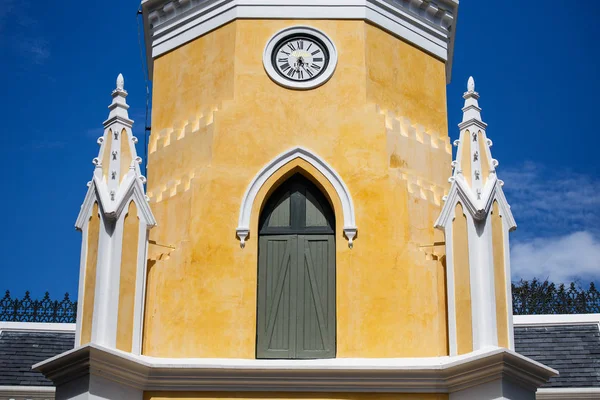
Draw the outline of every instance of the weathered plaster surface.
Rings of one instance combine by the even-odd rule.
[[[507,307],[506,285],[505,266],[504,232],[503,223],[500,214],[499,206],[496,200],[493,205],[492,214],[492,235],[494,266],[494,278],[496,302],[497,325],[498,333],[498,346],[509,348],[509,328],[508,323],[509,317]]]
[[[470,275],[469,250],[467,227],[467,219],[462,206],[459,202],[455,209],[455,218],[453,222],[453,244],[455,294],[456,310],[457,340],[457,346],[458,354],[465,354],[473,351],[473,338],[472,313]]]
[[[139,221],[137,213],[137,207],[134,201],[131,201],[124,221],[123,232],[123,241],[120,274],[119,297],[119,307],[117,325],[117,330],[116,347],[121,350],[129,352],[132,350],[132,341],[134,317],[134,310],[137,264],[139,233]]]
[[[85,278],[83,298],[83,312],[81,340],[81,346],[91,341],[93,315],[95,292],[98,250],[100,222],[98,203],[94,203],[87,229],[87,238],[86,261]]]
[[[339,200],[329,184],[315,169],[299,160],[288,165],[266,183],[259,201],[290,171],[301,171],[319,184],[330,199],[338,217],[337,232],[337,357],[385,357],[438,356],[447,354],[444,270],[439,260],[441,248],[432,245],[444,237],[432,228],[440,210],[440,193],[451,173],[446,124],[444,63],[362,21],[333,21],[237,20],[155,60],[152,133],[148,169],[148,191],[158,227],[152,231],[148,273],[143,354],[170,357],[255,357],[257,264],[257,222],[262,202],[254,205],[251,230],[245,249],[241,249],[235,234],[240,203],[247,186],[259,170],[277,155],[299,145],[320,156],[339,173],[352,194],[359,233],[352,251],[343,238]],[[271,81],[262,67],[262,51],[269,38],[281,28],[302,23],[322,30],[334,40],[339,53],[339,64],[331,80],[316,90],[300,91],[286,90]],[[408,123],[415,134],[402,140],[391,140],[386,120],[389,111]],[[417,146],[425,158],[411,159],[410,154]],[[394,166],[390,159],[393,152],[403,169]]]

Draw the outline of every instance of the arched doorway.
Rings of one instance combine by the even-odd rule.
[[[300,174],[295,174],[278,188],[269,198],[259,220],[258,292],[257,327],[257,358],[305,359],[310,358],[335,358],[335,216],[329,203],[321,191],[311,182]]]

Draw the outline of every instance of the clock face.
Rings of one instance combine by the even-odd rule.
[[[329,62],[329,53],[326,46],[317,38],[306,35],[292,35],[283,39],[276,45],[272,54],[272,63],[274,68],[280,75],[286,79],[297,82],[304,82],[314,80],[324,73],[328,66]]]

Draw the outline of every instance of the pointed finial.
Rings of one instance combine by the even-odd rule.
[[[116,80],[117,85],[117,89],[119,90],[123,90],[124,88],[124,79],[122,74],[120,73],[117,78],[117,82]]]
[[[468,80],[468,91],[470,92],[474,92],[475,88],[475,84],[474,80],[472,76],[470,76]]]

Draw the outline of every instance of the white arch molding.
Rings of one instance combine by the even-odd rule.
[[[308,150],[302,147],[295,147],[279,155],[260,170],[249,185],[243,197],[240,209],[240,215],[236,232],[242,248],[245,246],[245,242],[250,232],[250,223],[252,208],[258,192],[265,183],[274,173],[287,164],[297,158],[303,159],[318,170],[331,184],[334,188],[341,202],[342,208],[344,228],[343,229],[345,237],[347,238],[349,247],[353,248],[353,241],[357,233],[357,229],[355,221],[355,214],[353,202],[347,187],[337,172],[320,157]]]

